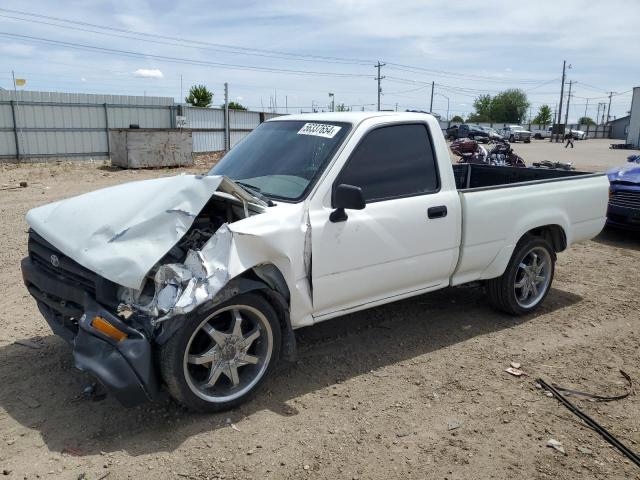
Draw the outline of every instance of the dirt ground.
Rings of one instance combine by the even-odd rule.
[[[0,166],[0,292],[0,470],[7,478],[118,479],[122,478],[253,479],[327,478],[336,479],[521,479],[640,479],[640,470],[560,404],[534,385],[536,377],[571,388],[610,395],[626,390],[619,368],[640,385],[640,311],[640,236],[612,230],[559,255],[553,289],[538,313],[515,319],[489,309],[481,287],[458,287],[375,308],[298,331],[299,360],[282,366],[255,400],[231,412],[200,416],[186,411],[168,400],[128,410],[109,398],[93,403],[80,393],[91,380],[73,367],[70,350],[61,339],[54,337],[22,284],[19,264],[26,251],[25,213],[32,207],[116,183],[179,173],[185,170],[116,171],[103,163],[63,163],[46,165]],[[527,160],[574,160],[579,168],[601,170],[623,162],[628,152],[608,150],[608,141],[577,142],[574,151],[541,141],[514,147]],[[640,396],[634,394],[622,400],[600,404],[572,397],[574,402],[636,452],[640,451]],[[529,375],[515,378],[504,371],[514,361]],[[546,446],[550,438],[563,443],[566,455]],[[206,172],[208,158],[189,171]],[[22,181],[28,182],[25,188],[12,188]]]

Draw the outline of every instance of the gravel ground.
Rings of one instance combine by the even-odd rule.
[[[193,415],[168,400],[127,410],[109,398],[98,403],[85,400],[80,392],[90,379],[73,367],[70,351],[62,340],[53,336],[21,283],[19,262],[26,252],[26,211],[34,206],[125,181],[175,174],[182,170],[123,171],[101,164],[63,162],[49,165],[0,166],[0,245],[0,381],[0,470],[9,478],[117,479],[122,478],[206,478],[465,479],[488,478],[619,479],[640,478],[640,470],[534,384],[537,377],[565,386],[605,394],[621,393],[626,388],[618,369],[628,372],[635,381],[640,381],[640,316],[638,312],[640,252],[640,236],[610,230],[559,255],[554,285],[543,307],[535,314],[516,319],[494,312],[487,305],[480,287],[463,287],[444,290],[344,317],[298,331],[299,361],[282,366],[256,400],[233,411],[215,415]],[[578,399],[574,402],[635,451],[640,451],[640,398],[633,395],[623,400],[601,404]],[[608,141],[577,142],[571,157],[580,168],[604,169],[623,162],[627,152],[607,150]],[[526,160],[565,159],[564,148],[544,141],[514,147]],[[504,372],[511,362],[519,362],[528,376],[516,378]],[[550,438],[562,442],[566,455],[546,446]],[[213,159],[202,159],[191,171],[205,172]],[[10,188],[23,181],[28,187]]]

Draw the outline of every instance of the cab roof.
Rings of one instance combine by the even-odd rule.
[[[334,112],[312,113],[295,114],[291,115],[285,115],[269,119],[268,122],[279,121],[307,121],[344,122],[356,125],[365,120],[373,118],[392,117],[396,120],[401,121],[406,120],[408,121],[420,119],[424,119],[424,117],[432,117],[432,115],[424,113],[408,112],[382,111],[374,111],[372,112]]]

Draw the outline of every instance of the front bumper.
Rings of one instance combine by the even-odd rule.
[[[156,398],[159,393],[159,380],[154,363],[152,345],[142,331],[133,328],[95,300],[83,285],[65,281],[36,262],[31,257],[23,258],[21,266],[24,282],[29,292],[36,300],[39,309],[55,334],[60,336],[71,345],[75,364],[78,369],[88,372],[97,378],[113,396],[125,406],[134,406]],[[128,335],[126,339],[118,342],[92,327],[91,320],[98,315]]]
[[[640,231],[640,210],[634,209],[611,205],[609,205],[607,213],[607,220],[606,224],[609,226],[629,230]]]

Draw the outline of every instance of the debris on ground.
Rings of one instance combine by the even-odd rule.
[[[520,369],[521,365],[520,363],[516,362],[512,362],[511,361],[510,366],[515,369]]]
[[[619,370],[620,374],[624,377],[626,381],[628,386],[628,390],[623,394],[612,396],[601,395],[570,389],[556,385],[557,384],[552,384],[554,388],[558,391],[563,393],[567,395],[572,395],[586,397],[595,401],[601,401],[603,402],[619,400],[623,399],[627,397],[632,393],[633,389],[633,385],[632,381],[630,377],[627,373],[622,370]]]
[[[549,439],[547,442],[547,447],[548,447],[552,448],[565,455],[566,455],[566,452],[561,442],[558,441],[554,439]]]
[[[580,446],[578,446],[577,449],[580,453],[587,454],[587,455],[592,454],[592,450],[586,447]]]
[[[453,419],[448,421],[448,429],[449,431],[460,428],[462,424],[461,422],[455,419]]]
[[[523,371],[517,368],[512,367],[510,367],[506,369],[505,368],[505,372],[517,377],[523,376],[527,376],[527,374]]]
[[[624,455],[638,466],[640,466],[640,455],[634,452],[615,437],[607,430],[565,398],[558,390],[541,379],[537,379],[538,383],[573,413],[581,419],[590,427],[604,438],[608,442],[617,449]],[[631,380],[627,373],[620,371],[631,385]]]

